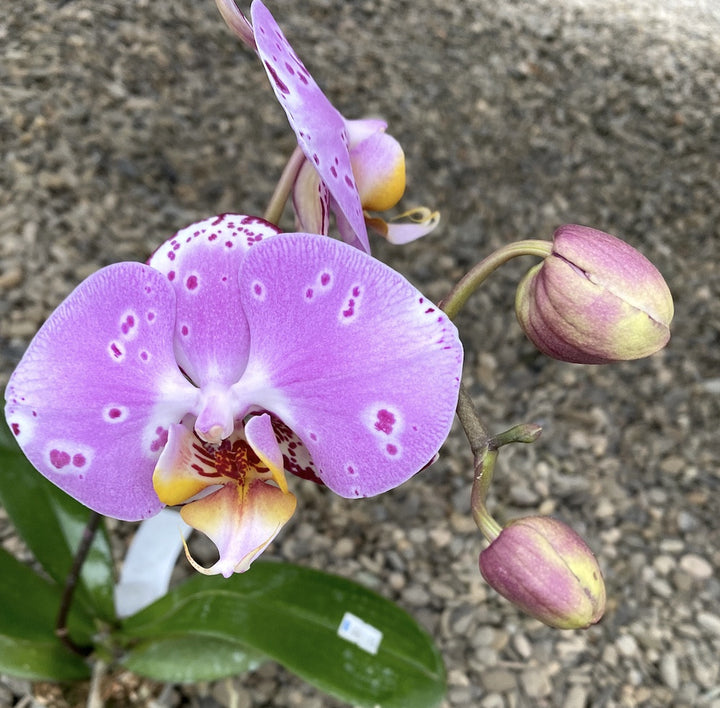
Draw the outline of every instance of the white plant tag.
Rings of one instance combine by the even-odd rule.
[[[383,634],[379,629],[365,622],[350,612],[345,612],[337,632],[340,637],[356,645],[365,651],[373,655],[377,653],[379,647],[382,640]]]

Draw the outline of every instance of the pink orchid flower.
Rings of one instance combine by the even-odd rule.
[[[396,139],[386,133],[387,124],[380,119],[348,120],[335,109],[297,56],[271,14],[260,0],[254,0],[251,7],[251,17],[256,49],[268,75],[272,87],[289,120],[305,159],[297,172],[293,192],[293,201],[299,230],[322,234],[328,234],[330,212],[334,213],[338,230],[345,241],[369,253],[367,224],[394,244],[407,243],[432,231],[439,222],[439,214],[421,206],[396,218],[408,217],[411,223],[390,223],[367,212],[384,211],[395,206],[403,196],[406,181],[404,152]],[[227,7],[230,0],[218,0],[224,17],[243,17],[236,9],[234,13]]]
[[[228,214],[194,224],[164,243],[146,264],[126,262],[105,267],[82,282],[44,323],[13,374],[6,391],[6,420],[33,465],[53,483],[95,511],[124,520],[140,520],[156,514],[163,506],[181,504],[184,521],[208,535],[218,547],[219,561],[202,572],[227,576],[247,569],[293,514],[297,502],[284,473],[319,481],[341,496],[351,498],[375,495],[401,484],[432,460],[449,431],[457,398],[463,353],[454,325],[399,274],[359,250],[332,239],[305,233],[277,235],[277,228],[258,218]]]

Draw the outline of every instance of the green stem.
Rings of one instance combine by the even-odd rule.
[[[490,437],[486,428],[480,419],[470,396],[465,387],[461,384],[456,412],[470,445],[472,453],[475,458],[479,455],[486,446]]]
[[[447,314],[450,319],[454,319],[472,294],[487,278],[491,274],[502,265],[515,257],[529,255],[545,258],[552,252],[552,242],[540,240],[522,240],[502,247],[491,254],[477,264],[456,284],[448,295],[439,303],[439,307]]]
[[[498,454],[497,449],[491,449],[488,444],[475,465],[475,475],[471,495],[471,507],[473,518],[476,524],[488,541],[492,542],[498,537],[502,529],[498,522],[491,516],[487,509],[486,500],[493,477],[495,464]]]
[[[305,158],[304,154],[298,145],[291,155],[283,171],[272,196],[265,211],[263,219],[273,224],[278,224],[281,218],[286,203]]]
[[[90,550],[94,538],[103,516],[96,512],[91,512],[73,560],[72,567],[66,579],[60,607],[56,621],[55,634],[62,643],[73,652],[81,656],[88,656],[92,651],[92,647],[83,647],[74,642],[69,635],[67,623],[72,601],[82,567]]]

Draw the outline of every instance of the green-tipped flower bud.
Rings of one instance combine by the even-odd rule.
[[[668,287],[660,273],[648,259],[620,239],[598,230],[578,225],[565,225],[555,230],[552,252],[543,262],[530,270],[518,287],[516,298],[516,314],[522,328],[538,349],[553,358],[567,362],[596,364],[641,358],[660,350],[670,338],[669,325],[673,315],[673,301]]]
[[[603,578],[593,553],[577,533],[563,523],[549,517],[527,517],[512,522],[503,528],[500,534],[480,555],[479,564],[482,575],[493,588],[508,600],[533,617],[550,626],[563,629],[585,628],[599,621],[604,612],[606,596]]]

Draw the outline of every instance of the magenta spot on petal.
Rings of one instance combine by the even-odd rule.
[[[148,351],[142,350],[139,355],[142,360],[144,361],[148,361],[149,357]]]
[[[356,471],[352,465],[348,465],[346,468],[347,473],[351,475],[355,475],[356,473]]]
[[[150,311],[146,313],[146,318],[148,322],[152,322],[155,318],[155,312],[151,311]]]
[[[331,166],[330,169],[330,171],[333,176],[333,177],[337,178],[338,175],[337,170],[335,167],[336,166]]]
[[[18,423],[12,423],[11,426],[12,431],[15,436],[19,436],[20,432],[20,427]]]
[[[168,258],[172,261],[174,261],[176,256],[176,255],[173,251],[169,251],[171,252],[168,252]]]
[[[151,442],[150,447],[151,452],[157,452],[163,448],[167,442],[168,436],[168,432],[162,427],[160,426],[156,428],[156,439]]]
[[[215,233],[211,233],[208,237],[208,241],[211,242],[217,239],[217,234]]]
[[[306,291],[305,295],[306,299],[312,299],[313,295],[313,290],[312,288],[308,288]]]
[[[316,441],[317,441],[317,435],[314,433],[310,433],[309,437],[310,437],[311,440]]]
[[[86,460],[85,456],[80,453],[78,453],[73,456],[72,461],[73,466],[78,468],[82,467],[86,464]]]
[[[108,417],[112,419],[114,419],[118,418],[122,415],[122,411],[120,409],[116,408],[111,408],[108,412]]]
[[[290,92],[287,86],[280,78],[275,69],[269,62],[265,62],[265,65],[275,84],[280,92],[286,95],[290,93]]]
[[[331,278],[330,274],[325,272],[326,273],[322,273],[320,281],[322,286],[327,286],[329,283]]]
[[[359,297],[360,295],[360,287],[358,286],[354,286],[352,290],[352,293],[354,297]]]
[[[181,328],[181,333],[183,336],[187,336],[189,334],[189,330],[187,325],[183,325]]]
[[[354,184],[352,179],[348,175],[344,175],[344,180],[345,182],[349,188],[354,189]]]
[[[57,469],[61,469],[69,464],[71,460],[70,456],[67,452],[54,449],[50,451],[50,461],[53,466]]]
[[[398,451],[398,449],[395,445],[391,444],[386,445],[386,450],[389,455],[396,455]]]
[[[377,420],[374,425],[375,429],[388,435],[392,433],[396,418],[389,410],[382,409],[377,412]]]
[[[197,288],[198,284],[198,279],[196,275],[191,275],[187,278],[186,282],[186,286],[188,290],[193,290]]]
[[[233,242],[229,240],[225,242],[225,246],[228,248],[232,248],[234,244],[233,243]]]
[[[113,354],[116,358],[121,358],[123,354],[115,342],[113,342],[110,348]]]
[[[175,278],[175,271],[172,271],[172,270],[167,273],[168,280],[173,281]]]
[[[314,162],[319,166],[320,164],[320,160],[318,155],[314,153],[312,156]]]

